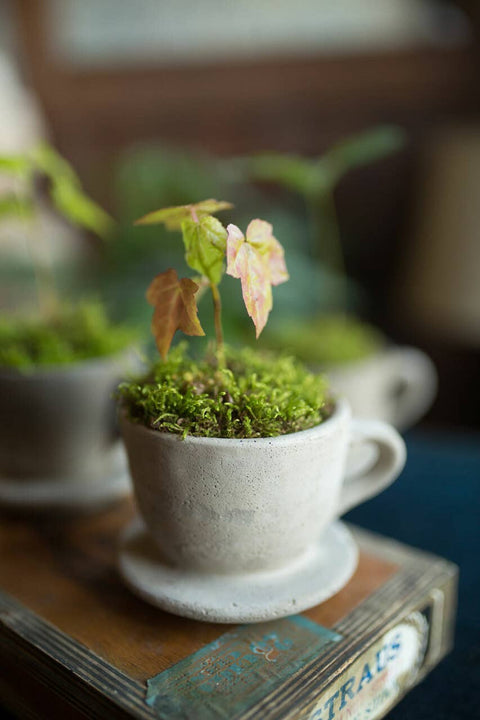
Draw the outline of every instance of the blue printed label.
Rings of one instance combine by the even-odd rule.
[[[213,642],[148,681],[147,702],[155,710],[158,717],[170,720],[230,720],[254,705],[266,695],[284,682],[297,671],[314,659],[332,643],[342,640],[341,636],[301,616],[293,616],[277,621],[241,626],[223,635]]]

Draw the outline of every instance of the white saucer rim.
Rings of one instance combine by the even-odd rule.
[[[140,518],[135,517],[125,529],[120,538],[117,565],[121,578],[133,593],[150,604],[170,613],[191,619],[217,623],[251,623],[268,621],[300,613],[324,602],[342,589],[352,577],[358,565],[359,552],[358,547],[349,529],[338,519],[329,524],[325,532],[334,532],[338,543],[342,543],[347,555],[347,561],[337,573],[333,581],[329,581],[327,588],[319,588],[299,598],[297,592],[295,601],[272,604],[262,607],[256,606],[241,610],[241,602],[237,602],[235,607],[231,604],[226,610],[220,611],[209,608],[202,609],[196,604],[165,596],[161,596],[136,582],[129,571],[125,556],[125,549],[130,541],[137,538],[140,533],[149,534]],[[277,578],[283,576],[285,582],[299,569],[295,562],[293,572],[289,574],[286,567],[278,571]],[[257,573],[245,574],[236,576],[222,575],[225,579],[243,577],[245,581],[258,575]],[[306,574],[310,573],[313,562],[307,562],[302,572]],[[205,573],[196,576],[205,582],[213,576]],[[182,573],[179,569],[170,568],[173,572]],[[268,575],[276,576],[274,571]]]
[[[40,509],[47,508],[75,508],[90,507],[94,505],[122,499],[131,493],[131,481],[128,471],[124,470],[94,482],[82,480],[68,481],[16,480],[0,476],[0,507],[13,509],[18,508]]]

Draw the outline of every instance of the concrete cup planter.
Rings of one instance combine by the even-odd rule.
[[[115,405],[112,394],[119,380],[132,365],[132,355],[127,352],[113,357],[94,359],[68,365],[37,369],[27,374],[6,368],[0,370],[0,506],[32,510],[55,509],[93,509],[120,498],[129,492],[129,482],[125,456],[117,428]]]
[[[346,527],[336,519],[349,509],[382,491],[397,478],[405,462],[405,445],[396,431],[383,422],[352,420],[348,404],[341,400],[330,418],[313,429],[272,438],[248,439],[205,438],[161,433],[122,417],[121,424],[140,516],[125,532],[119,562],[121,574],[135,593],[166,610],[189,617],[218,622],[253,622],[285,616],[311,607],[337,592],[353,574],[357,561],[357,549]],[[346,477],[351,442],[375,446],[375,456],[368,468]]]
[[[414,347],[402,346],[391,346],[359,361],[321,368],[328,376],[335,393],[346,398],[351,406],[354,416],[365,418],[382,420],[391,424],[399,430],[405,430],[412,426],[428,411],[434,400],[437,388],[437,373],[431,360],[424,352]]]

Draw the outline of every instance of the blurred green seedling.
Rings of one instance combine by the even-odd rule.
[[[372,163],[386,157],[400,149],[405,144],[405,132],[397,126],[380,126],[371,130],[347,138],[335,145],[319,157],[309,158],[273,152],[263,153],[249,158],[244,165],[244,170],[252,179],[273,182],[299,194],[303,197],[309,214],[311,229],[312,254],[336,273],[339,278],[344,280],[339,284],[338,306],[340,310],[346,311],[346,278],[345,267],[334,200],[334,192],[341,179],[348,173],[355,169]]]
[[[112,218],[84,192],[78,176],[70,164],[55,150],[47,144],[41,143],[25,153],[12,155],[0,155],[0,177],[5,177],[4,190],[0,192],[0,221],[15,218],[25,223],[25,227],[35,219],[39,212],[40,205],[39,180],[46,180],[46,192],[55,211],[68,222],[104,238],[108,237],[114,225]],[[56,288],[50,263],[46,259],[41,247],[45,239],[38,235],[34,237],[31,231],[26,233],[30,254],[35,275],[40,309],[43,318],[50,318],[60,311],[60,302]]]

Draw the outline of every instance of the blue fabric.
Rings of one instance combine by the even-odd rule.
[[[451,720],[480,718],[480,436],[419,431],[407,434],[406,440],[408,455],[407,465],[397,482],[381,495],[350,512],[345,518],[349,521],[452,560],[460,566],[459,600],[455,648],[445,660],[389,714],[389,720]]]

